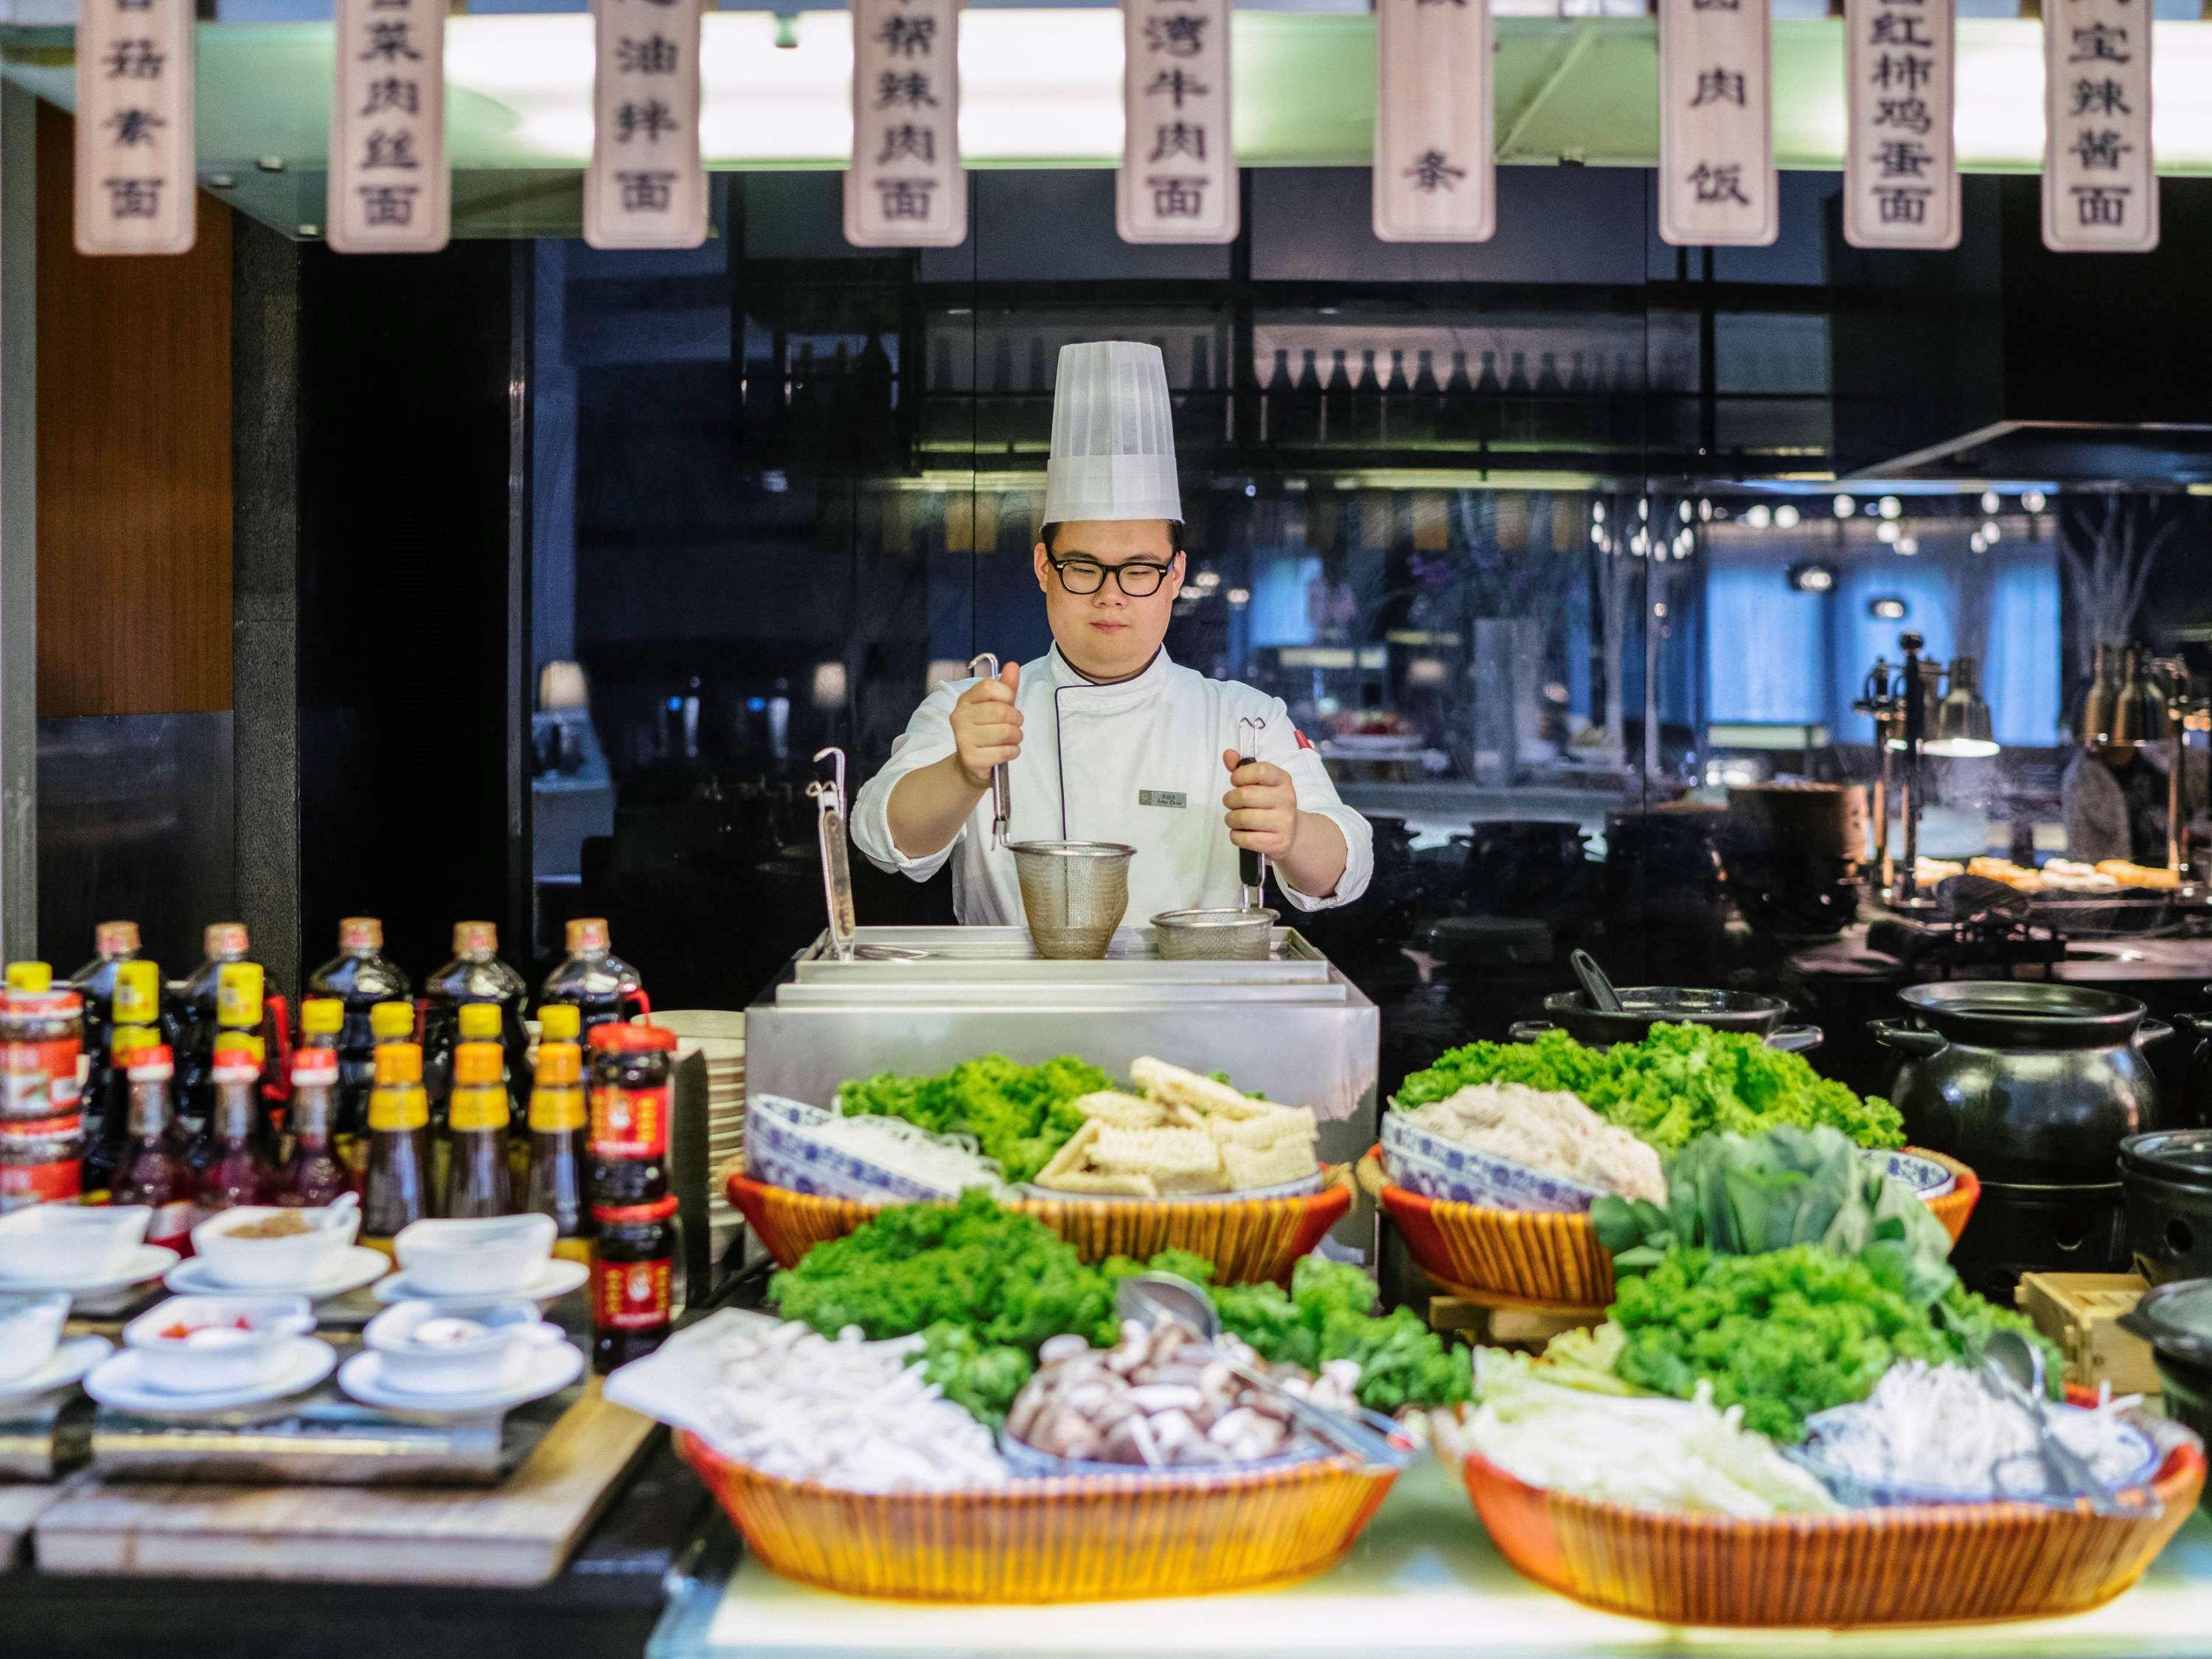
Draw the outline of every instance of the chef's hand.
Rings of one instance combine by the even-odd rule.
[[[988,789],[992,769],[1016,759],[1020,752],[1023,720],[1016,702],[1020,672],[1018,663],[1007,663],[997,678],[981,679],[957,701],[949,719],[957,749],[957,764],[964,781],[975,791]]]
[[[1297,838],[1299,815],[1295,785],[1288,774],[1276,765],[1255,760],[1242,763],[1237,750],[1224,750],[1224,766],[1230,771],[1232,787],[1222,798],[1232,842],[1240,848],[1254,850],[1279,861],[1289,855]]]

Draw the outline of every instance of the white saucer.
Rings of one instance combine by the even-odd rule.
[[[182,1294],[300,1295],[314,1301],[336,1297],[367,1285],[392,1270],[392,1258],[369,1247],[355,1245],[336,1258],[330,1268],[313,1279],[295,1283],[247,1286],[228,1284],[217,1278],[205,1258],[195,1256],[179,1262],[165,1274],[164,1283],[170,1291]]]
[[[46,1363],[29,1373],[0,1381],[0,1404],[26,1400],[78,1382],[112,1351],[113,1345],[104,1336],[82,1336],[63,1341]]]
[[[96,1366],[84,1382],[87,1392],[101,1405],[135,1414],[160,1417],[200,1416],[259,1404],[306,1390],[322,1382],[337,1364],[337,1352],[328,1344],[309,1336],[293,1338],[284,1346],[283,1366],[269,1381],[249,1389],[193,1393],[160,1389],[146,1385],[147,1357],[143,1351],[126,1348]]]
[[[0,1275],[0,1294],[36,1294],[65,1291],[76,1298],[91,1298],[159,1278],[179,1261],[179,1252],[167,1247],[143,1244],[133,1249],[121,1271],[85,1279],[44,1280]]]
[[[404,1269],[375,1283],[372,1293],[378,1301],[388,1304],[403,1301],[421,1300],[451,1307],[478,1306],[510,1300],[548,1303],[581,1286],[590,1274],[586,1264],[562,1257],[551,1257],[523,1285],[501,1291],[459,1295],[430,1293],[416,1287]]]
[[[512,1382],[469,1394],[428,1394],[393,1389],[382,1383],[383,1355],[368,1351],[350,1357],[338,1370],[339,1388],[359,1402],[382,1409],[443,1417],[478,1416],[508,1409],[560,1391],[583,1373],[585,1353],[570,1343],[530,1348],[525,1366]]]

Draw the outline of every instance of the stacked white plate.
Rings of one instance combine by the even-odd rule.
[[[678,1061],[696,1052],[703,1056],[707,1068],[708,1097],[708,1202],[713,1259],[720,1261],[744,1224],[742,1218],[728,1202],[721,1181],[723,1172],[742,1155],[745,1106],[744,1016],[742,1011],[698,1010],[655,1011],[652,1020],[677,1035]]]

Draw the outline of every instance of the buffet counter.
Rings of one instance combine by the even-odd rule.
[[[648,1659],[1089,1659],[1108,1656],[1190,1655],[1198,1659],[1333,1659],[1348,1653],[1460,1656],[1478,1650],[1488,1659],[1581,1659],[1584,1656],[1764,1655],[1783,1659],[2009,1659],[2009,1656],[2124,1659],[2204,1653],[2212,1627],[2212,1517],[2196,1513],[2134,1589],[2096,1611],[2063,1619],[1897,1631],[1832,1632],[1687,1629],[1595,1613],[1523,1580],[1506,1564],[1472,1514],[1465,1492],[1442,1465],[1425,1460],[1407,1471],[1345,1561],[1318,1578],[1277,1590],[1191,1599],[1039,1607],[942,1607],[851,1598],[805,1588],[745,1559],[725,1526],[701,1573],[678,1589],[647,1649]]]

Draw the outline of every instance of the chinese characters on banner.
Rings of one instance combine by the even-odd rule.
[[[80,0],[76,37],[76,127],[75,144],[75,245],[85,255],[181,253],[191,248],[196,233],[193,19],[192,0]]]
[[[701,0],[592,0],[596,54],[593,148],[585,184],[584,238],[597,248],[688,248],[701,246],[707,234],[708,196],[701,150]]]
[[[2043,15],[2046,75],[2046,130],[2042,211],[2044,242],[2052,251],[2148,252],[2159,240],[2158,194],[2151,140],[2151,0],[2044,0]]]
[[[334,38],[336,61],[327,185],[326,234],[330,246],[341,252],[434,252],[446,246],[450,234],[450,180],[445,146],[444,0],[336,0]]]
[[[1955,80],[1954,0],[1846,0],[1846,123],[1844,233],[1850,245],[1870,248],[1949,249],[1960,243],[1960,187],[1953,125]]]
[[[1384,241],[1478,241],[1489,240],[1496,227],[1492,129],[1492,28],[1489,0],[1376,0],[1378,81],[1372,185],[1374,234]]]
[[[1760,246],[1772,243],[1778,233],[1778,188],[1772,158],[1771,23],[1769,0],[1660,0],[1660,228],[1668,244]]]
[[[1239,228],[1238,179],[1230,122],[1230,0],[1121,0],[1126,47],[1124,77],[1125,140],[1117,179],[1117,227],[1121,239],[1133,243],[1224,243],[1235,240]]]
[[[957,0],[850,0],[854,33],[853,149],[844,183],[844,225],[848,241],[860,246],[956,246],[967,234],[967,191],[958,149]]]

